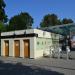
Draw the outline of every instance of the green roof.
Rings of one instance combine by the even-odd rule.
[[[43,28],[43,30],[50,32],[52,32],[64,35],[69,35],[71,31],[72,32],[75,32],[75,23],[73,23],[69,24],[59,25],[47,27]]]

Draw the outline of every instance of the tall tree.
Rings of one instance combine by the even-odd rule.
[[[5,2],[3,1],[5,0],[0,0],[0,22],[4,22],[3,23],[7,22],[7,15],[5,14],[5,10],[4,9],[6,6]]]
[[[0,32],[6,31],[6,27],[5,26],[1,21],[0,23]]]
[[[75,22],[71,19],[64,18],[62,21],[62,24],[67,24]]]
[[[56,25],[61,24],[61,22],[58,18],[56,14],[47,14],[49,15],[45,15],[41,23],[40,24],[41,27],[47,27]]]
[[[28,14],[30,13],[24,12],[23,12],[18,15],[16,15],[10,19],[9,24],[9,30],[17,30],[26,29],[30,27],[31,29],[33,22],[33,18]]]

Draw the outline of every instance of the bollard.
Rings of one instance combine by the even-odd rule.
[[[67,49],[67,61],[69,59],[69,55],[70,49],[68,45],[66,49]]]
[[[58,59],[60,59],[60,52],[62,51],[60,47],[59,46],[58,53]]]
[[[50,47],[50,59],[52,57],[53,51],[54,50],[53,47]]]

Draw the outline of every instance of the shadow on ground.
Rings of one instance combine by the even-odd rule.
[[[0,61],[0,75],[64,75],[64,74],[53,71],[44,69],[34,66],[27,66],[23,65],[20,63],[13,64],[9,63],[5,63],[2,61]]]

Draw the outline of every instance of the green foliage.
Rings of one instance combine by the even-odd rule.
[[[9,24],[9,30],[16,30],[27,29],[28,27],[32,28],[31,27],[33,23],[33,19],[28,13],[24,12],[23,12],[18,15],[16,15],[10,19]]]
[[[41,27],[45,27],[54,26],[60,24],[61,24],[61,23],[56,14],[47,14],[49,15],[45,15],[41,23],[40,24]]]
[[[5,14],[5,10],[4,9],[6,5],[4,1],[5,0],[0,0],[0,21],[5,23],[6,21],[7,23],[7,15]]]
[[[1,22],[0,23],[0,32],[6,31],[5,25]]]
[[[73,22],[73,21],[74,20],[65,18],[62,20],[62,24],[74,23]]]
[[[60,20],[56,14],[49,14],[45,15],[41,23],[40,22],[40,27],[47,27],[52,26],[65,24],[71,23],[75,22],[71,19],[67,19],[65,18],[62,20]]]

